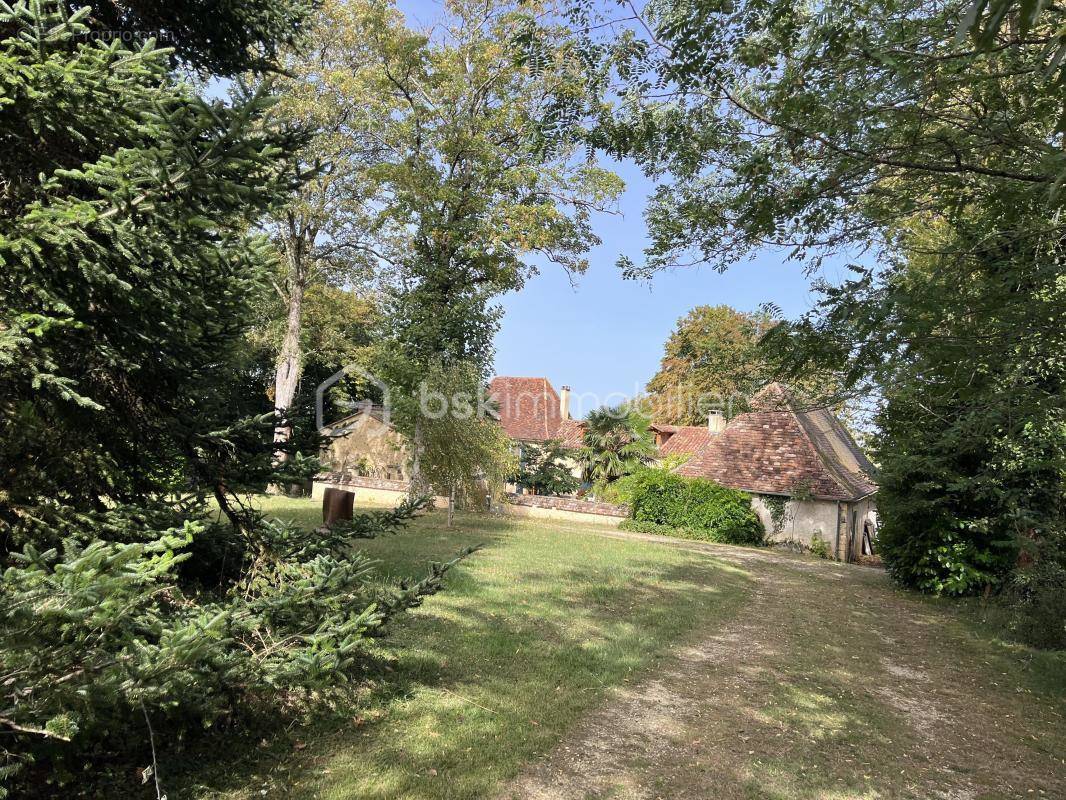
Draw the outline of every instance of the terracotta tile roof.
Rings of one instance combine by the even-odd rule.
[[[721,433],[711,435],[709,440],[691,459],[676,470],[680,475],[709,478],[724,485],[752,492],[791,495],[798,485],[806,485],[815,498],[850,500],[875,492],[877,487],[872,478],[873,468],[841,423],[828,409],[801,410],[790,408],[791,398],[782,387],[773,384],[753,404],[758,410],[738,415],[730,421]]]
[[[561,421],[552,438],[560,440],[566,449],[578,449],[584,445],[584,441],[585,423],[571,419],[566,419]]]
[[[661,456],[674,455],[692,455],[708,444],[714,435],[707,426],[683,426],[652,424],[651,429],[660,433],[661,438],[666,438],[659,447],[659,452]]]
[[[488,388],[488,395],[497,403],[500,423],[507,435],[512,439],[526,441],[546,441],[554,437],[561,420],[559,395],[545,377],[509,377],[499,376],[492,379]]]

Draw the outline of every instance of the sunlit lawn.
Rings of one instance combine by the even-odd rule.
[[[332,798],[469,798],[489,796],[500,781],[514,775],[523,763],[549,749],[581,714],[598,703],[605,691],[655,667],[655,661],[692,632],[732,618],[745,598],[749,583],[741,572],[706,556],[649,543],[603,539],[570,524],[460,515],[453,530],[446,530],[442,513],[433,513],[400,534],[367,542],[366,550],[381,561],[381,572],[395,577],[420,576],[429,560],[446,560],[464,545],[486,545],[451,573],[446,591],[433,597],[394,628],[385,644],[397,655],[394,672],[359,705],[346,711],[347,723],[324,723],[291,733],[284,746],[265,742],[260,758],[241,755],[242,765],[227,776],[212,768],[185,786],[181,796]],[[268,512],[309,525],[320,521],[317,501],[268,498],[263,501]]]

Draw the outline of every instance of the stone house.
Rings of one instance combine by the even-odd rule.
[[[355,474],[361,476],[403,481],[409,480],[409,453],[405,440],[386,420],[385,410],[380,406],[367,406],[333,423],[321,431],[329,440],[329,444],[320,455],[320,461],[329,465],[330,471]]]
[[[582,443],[584,424],[571,418],[569,406],[571,389],[563,385],[558,393],[547,378],[496,376],[489,384],[487,393],[497,409],[499,422],[504,431],[515,444],[516,455],[520,458],[526,445],[541,445],[557,439],[568,450],[576,450]],[[580,469],[572,458],[563,462],[576,477],[580,477]],[[507,487],[509,492],[521,493],[521,488],[512,484]]]
[[[687,457],[674,471],[686,477],[702,477],[751,494],[753,506],[771,538],[808,547],[819,537],[839,560],[855,560],[868,551],[864,537],[871,543],[876,530],[874,469],[846,429],[828,408],[802,409],[784,388],[774,383],[754,398],[754,410],[727,420],[719,413],[711,413],[707,426],[681,426],[653,423],[651,427],[660,457]],[[357,486],[364,499],[394,499],[407,488],[409,455],[404,440],[385,422],[382,408],[371,407],[337,422],[329,432],[335,436],[323,459],[331,468],[314,482],[317,494],[326,486]],[[547,378],[498,376],[491,381],[487,391],[497,407],[499,423],[520,454],[522,446],[560,440],[569,451],[582,445],[583,423],[572,419],[569,412],[570,387],[556,391]],[[541,506],[550,498],[533,498]],[[559,498],[558,502],[583,503]],[[576,462],[569,465],[577,473]]]
[[[772,540],[793,541],[808,548],[816,537],[823,540],[838,560],[852,561],[867,553],[876,533],[876,491],[873,467],[839,419],[828,408],[803,409],[782,386],[773,383],[754,398],[753,410],[728,420],[713,414],[708,433],[686,462],[676,468],[677,474],[689,477],[702,477],[752,494],[752,503]]]

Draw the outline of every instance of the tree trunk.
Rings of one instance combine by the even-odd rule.
[[[317,234],[314,229],[300,226],[295,218],[289,217],[289,235],[285,242],[288,270],[286,283],[287,295],[278,289],[287,307],[285,330],[276,365],[274,392],[274,404],[279,420],[274,432],[273,440],[277,448],[274,453],[274,464],[282,464],[291,457],[282,447],[291,441],[293,433],[291,421],[289,417],[302,369],[302,355],[300,345],[303,316],[303,304],[308,278],[307,250]],[[282,487],[272,486],[269,491],[280,492]]]
[[[411,498],[415,498],[425,494],[425,485],[421,470],[421,454],[423,446],[423,433],[420,419],[416,419],[413,434],[412,447],[411,470],[408,493]]]
[[[447,525],[448,529],[452,527],[453,520],[455,491],[454,485],[450,487],[449,493],[448,504]]]
[[[288,312],[286,322],[286,327],[276,367],[274,405],[281,417],[285,417],[291,408],[300,376],[301,366],[300,338],[302,323],[302,309],[304,288],[301,282],[294,281],[290,287]],[[286,420],[275,428],[274,443],[286,443],[291,439],[292,431],[291,426]],[[276,461],[281,462],[288,458],[288,454],[278,450],[275,454]]]

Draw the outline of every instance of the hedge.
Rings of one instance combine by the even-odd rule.
[[[689,538],[743,545],[758,545],[764,542],[765,533],[763,525],[751,506],[751,498],[747,494],[701,478],[685,478],[663,470],[647,469],[630,476],[626,490],[630,494],[631,522],[625,527],[646,532],[669,532]]]

